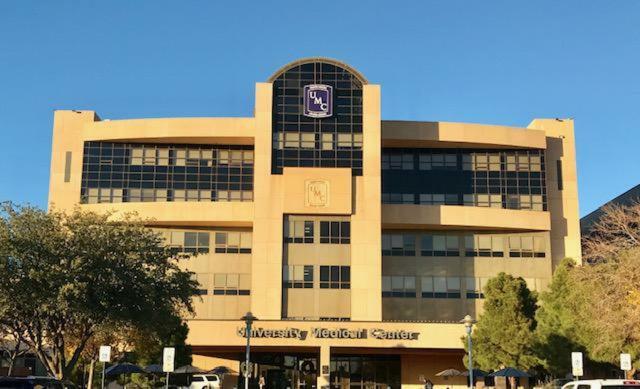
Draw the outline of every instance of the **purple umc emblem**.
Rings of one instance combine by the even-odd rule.
[[[305,85],[303,90],[304,96],[304,116],[315,118],[324,118],[332,116],[332,108],[333,104],[332,97],[332,86],[320,84],[311,84],[309,85]]]

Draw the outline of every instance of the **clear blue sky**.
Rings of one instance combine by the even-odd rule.
[[[381,84],[383,119],[459,121],[525,126],[535,117],[574,117],[576,122],[581,215],[640,182],[640,0],[513,1],[442,0],[390,1],[156,1],[54,1],[0,0],[0,199],[46,206],[53,109],[94,109],[104,119],[187,116],[252,116],[255,81],[263,81],[282,64],[303,56],[327,56],[342,60],[360,70],[371,82]]]

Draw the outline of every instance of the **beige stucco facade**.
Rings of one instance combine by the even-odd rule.
[[[464,386],[464,380],[445,381],[433,375],[439,370],[452,367],[462,369],[462,325],[456,323],[466,314],[480,315],[483,300],[466,298],[463,285],[486,280],[501,271],[524,277],[533,289],[543,289],[550,280],[554,266],[564,257],[580,258],[577,188],[573,124],[572,120],[536,119],[526,128],[458,123],[381,121],[381,87],[364,82],[362,88],[362,174],[354,175],[348,167],[284,167],[281,174],[274,174],[274,82],[256,83],[254,118],[184,118],[121,120],[102,120],[92,111],[55,111],[49,197],[50,207],[69,210],[77,206],[97,212],[115,211],[114,217],[134,211],[181,246],[194,235],[207,244],[205,253],[187,264],[203,287],[203,295],[196,299],[196,317],[189,319],[189,339],[195,355],[194,364],[206,369],[225,362],[236,370],[246,340],[239,331],[241,315],[248,310],[260,319],[255,325],[269,334],[251,340],[256,352],[281,353],[298,351],[317,355],[317,387],[329,385],[328,367],[334,355],[399,355],[402,387],[420,387],[419,375],[429,377],[439,387]],[[121,201],[88,203],[80,200],[87,157],[84,152],[87,142],[157,145],[240,146],[253,150],[252,174],[253,190],[251,201]],[[542,210],[454,205],[383,204],[381,155],[384,150],[416,148],[470,150],[542,150],[546,159],[546,209]],[[457,299],[383,297],[385,277],[413,276],[416,283],[436,282],[453,274],[458,281]],[[466,240],[489,239],[491,257],[457,255],[451,259],[435,255],[428,260],[419,253],[428,249],[421,234],[429,234],[450,241],[464,254]],[[414,255],[383,255],[384,236],[417,236]],[[317,287],[324,266],[348,267],[349,278],[336,289]],[[325,224],[350,222],[349,242],[338,244],[320,244]],[[313,288],[283,288],[288,265],[313,273]],[[300,221],[314,244],[283,243],[283,233]],[[507,258],[521,238],[540,247],[529,251],[540,258]],[[235,239],[243,240],[237,252],[227,250]],[[366,334],[358,338],[342,337],[341,332]],[[328,337],[314,336],[314,331],[329,330]],[[307,331],[304,339],[290,334]],[[222,295],[225,290],[233,290],[234,295]]]

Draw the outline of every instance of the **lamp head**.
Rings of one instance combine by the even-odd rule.
[[[469,315],[467,315],[459,322],[465,325],[465,327],[470,328],[472,327],[475,322],[476,324],[476,320],[475,320]]]
[[[249,325],[254,321],[258,320],[258,318],[256,317],[249,311],[241,318],[245,323]]]

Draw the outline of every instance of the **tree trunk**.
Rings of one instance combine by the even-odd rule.
[[[7,374],[7,376],[12,376],[14,366],[15,362],[15,356],[12,354],[10,357],[8,369]]]
[[[95,365],[95,359],[92,358],[89,366],[89,370],[88,379],[86,384],[86,388],[88,389],[92,389],[93,387],[93,380]]]
[[[10,354],[10,357],[8,369],[7,376],[11,376],[12,375],[16,360],[18,357],[20,353],[21,341],[17,340],[14,348]],[[36,372],[31,372],[34,373]]]

